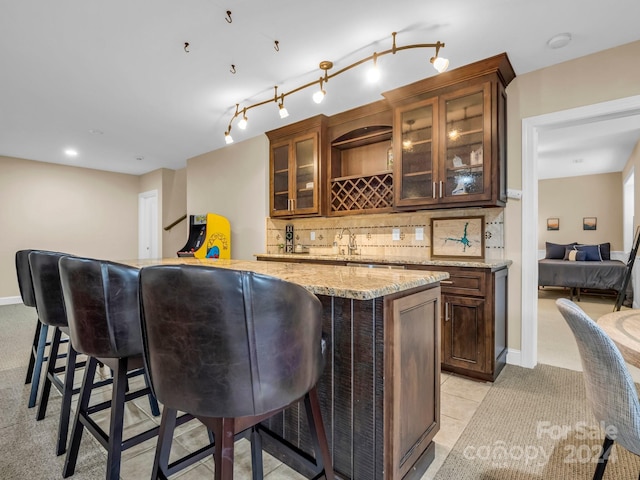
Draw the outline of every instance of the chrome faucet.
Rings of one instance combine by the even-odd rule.
[[[337,239],[342,240],[344,232],[348,232],[349,235],[348,240],[349,238],[348,245],[348,253],[349,255],[356,254],[357,250],[356,236],[355,235],[351,233],[349,229],[345,227],[346,228],[342,228],[341,232],[338,234]]]

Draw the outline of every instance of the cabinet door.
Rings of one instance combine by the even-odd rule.
[[[440,374],[439,337],[440,288],[434,288],[393,300],[391,308],[392,312],[391,318],[385,317],[385,377],[384,381],[385,403],[385,430],[389,428],[385,437],[385,479],[395,479],[406,478],[408,473],[427,448],[433,448],[432,441],[439,429],[440,421]]]
[[[443,295],[442,347],[442,362],[444,366],[451,366],[476,371],[483,372],[486,367],[485,303],[485,299],[447,295]]]
[[[437,167],[437,149],[434,143],[437,138],[437,125],[434,120],[437,116],[437,104],[436,99],[431,99],[407,108],[400,109],[396,112],[394,132],[399,132],[394,139],[395,157],[399,160],[394,162],[395,196],[395,205],[400,206],[408,206],[437,203],[439,194],[435,180],[438,176]]]
[[[442,202],[451,203],[477,201],[491,199],[492,152],[491,131],[491,109],[490,82],[440,96],[440,106],[443,129],[440,134],[441,142],[441,153],[440,157],[442,172],[439,189]]]
[[[270,163],[271,176],[271,216],[290,215],[291,206],[290,197],[290,176],[291,142],[287,141],[271,145],[271,159]]]
[[[292,165],[292,177],[291,182],[293,187],[291,192],[292,204],[292,209],[294,214],[303,214],[316,213],[318,208],[318,180],[317,176],[318,170],[318,136],[316,132],[308,135],[295,138],[292,145],[293,151],[294,161]]]
[[[289,217],[295,215],[316,214],[318,209],[318,135],[316,132],[301,136],[271,144],[271,157],[270,161],[271,179],[271,217],[284,216]]]

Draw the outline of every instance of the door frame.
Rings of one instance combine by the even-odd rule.
[[[640,95],[629,97],[522,119],[522,223],[521,252],[522,265],[521,296],[521,352],[520,365],[532,369],[537,363],[537,332],[538,320],[537,297],[538,270],[537,265],[538,217],[538,135],[540,130],[557,128],[569,123],[593,121],[600,117],[611,116],[627,116],[640,114]]]

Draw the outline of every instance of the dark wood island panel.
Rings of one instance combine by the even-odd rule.
[[[440,427],[440,289],[436,284],[368,300],[360,300],[318,295],[323,305],[323,328],[327,342],[327,361],[324,373],[319,383],[319,396],[335,470],[339,478],[359,480],[420,478],[434,457],[433,438]],[[303,407],[296,405],[264,424],[272,432],[308,453],[313,453]],[[294,457],[280,443],[264,436],[265,449],[304,474],[311,474],[307,466]]]

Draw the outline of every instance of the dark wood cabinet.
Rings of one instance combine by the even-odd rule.
[[[506,86],[515,75],[506,55],[502,55],[448,72],[450,77],[433,77],[384,94],[395,106],[394,125],[395,139],[394,144],[396,163],[394,171],[395,191],[395,205],[397,209],[504,206],[506,201]]]
[[[494,381],[506,363],[507,347],[507,309],[508,267],[493,270],[489,268],[431,265],[403,264],[406,269],[449,272],[450,278],[440,282],[442,295],[441,308],[441,366],[443,370],[482,380]],[[343,265],[359,263],[352,258],[345,260],[327,260],[291,258],[274,258],[270,256],[257,256],[257,260],[262,260],[304,263],[319,263],[333,265]]]
[[[270,216],[275,217],[286,217],[320,215],[324,213],[320,202],[321,194],[325,188],[326,179],[324,161],[324,149],[322,145],[322,140],[325,134],[326,122],[326,117],[319,116],[266,133],[270,140]]]
[[[407,265],[407,268],[445,271],[450,274],[450,278],[441,282],[442,298],[442,338],[441,353],[442,369],[484,380],[494,381],[506,363],[507,327],[507,267],[493,272],[489,269],[461,267],[443,267]]]
[[[271,216],[322,215],[342,215],[440,208],[505,206],[506,201],[506,87],[516,75],[505,53],[383,93],[386,99],[329,117],[319,116],[266,133],[271,141]]]

